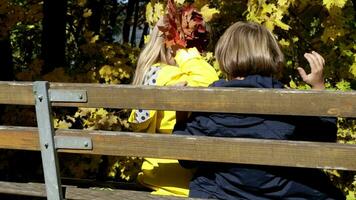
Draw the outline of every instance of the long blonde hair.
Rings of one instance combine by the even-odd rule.
[[[167,64],[167,50],[164,43],[164,39],[162,36],[162,32],[158,30],[158,25],[156,25],[153,29],[150,35],[149,41],[141,52],[139,56],[137,65],[135,73],[133,80],[133,85],[141,85],[143,84],[143,80],[145,75],[151,66],[157,63],[162,63]]]
[[[238,77],[244,77],[250,75],[257,74],[265,76],[272,76],[276,78],[280,76],[284,61],[284,56],[273,34],[264,27],[256,23],[248,22],[237,22],[229,27],[221,37],[219,40],[215,49],[215,55],[219,63],[221,69],[227,76],[229,80]]]

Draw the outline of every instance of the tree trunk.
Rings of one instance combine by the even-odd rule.
[[[14,67],[12,57],[12,50],[10,40],[7,36],[6,38],[0,40],[0,81],[10,81],[14,80]],[[6,105],[0,105],[0,116],[1,116],[2,116]],[[3,123],[1,117],[0,118],[0,121],[2,125]]]
[[[131,40],[131,42],[130,40],[132,46],[136,46],[136,31],[138,23],[140,9],[139,11],[139,0],[137,0],[135,6],[134,22],[132,27]]]
[[[90,0],[89,2],[88,0],[88,9],[89,7],[92,11],[92,15],[90,17],[89,26],[89,30],[93,31],[96,35],[100,33],[101,23],[102,16],[104,4],[107,2],[103,1]]]
[[[139,48],[142,48],[144,45],[144,36],[148,34],[149,26],[149,24],[148,23],[144,23],[144,26],[140,41]]]
[[[111,0],[112,8],[110,12],[109,19],[109,23],[111,28],[106,30],[105,35],[106,36],[105,41],[107,41],[111,43],[114,42],[114,30],[117,26],[117,20],[116,20],[120,11],[118,5],[117,0]]]
[[[135,3],[135,2],[139,0],[128,0],[126,12],[126,17],[124,21],[123,30],[123,41],[124,43],[128,43],[129,41],[130,31],[131,21],[134,9]]]
[[[44,16],[43,20],[42,51],[42,56],[44,60],[44,67],[42,73],[45,74],[49,72],[53,71],[54,68],[59,67],[65,67],[65,55],[66,35],[65,31],[66,25],[66,14],[67,0],[44,0],[43,10]]]
[[[10,81],[14,80],[14,67],[12,57],[12,50],[10,40],[9,38],[7,38],[0,40],[0,81]]]

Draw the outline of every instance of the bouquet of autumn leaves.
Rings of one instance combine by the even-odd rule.
[[[159,31],[163,32],[163,36],[165,39],[165,43],[167,48],[171,48],[174,52],[179,49],[183,48],[196,47],[200,52],[207,46],[208,40],[208,34],[202,14],[191,4],[185,4],[179,7],[175,4],[173,0],[168,0],[166,9],[168,13],[164,15],[164,25],[159,27]]]

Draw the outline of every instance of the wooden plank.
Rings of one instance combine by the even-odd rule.
[[[0,104],[19,105],[34,105],[34,98],[32,90],[32,86],[33,86],[32,82],[5,82],[1,81],[0,84]]]
[[[230,138],[204,137],[191,137],[171,135],[101,131],[77,130],[63,130],[56,131],[56,135],[71,136],[82,136],[91,137],[93,144],[93,150],[88,151],[84,150],[60,150],[60,152],[91,154],[123,156],[151,157],[190,160],[221,162],[253,164],[264,165],[304,167],[347,170],[356,170],[356,145],[331,143],[290,141],[282,140],[273,140]],[[1,127],[0,130],[0,148],[39,150],[37,132],[37,128],[29,128],[25,131],[23,129]]]
[[[198,111],[259,114],[296,115],[319,116],[356,117],[356,91],[345,92],[337,91],[317,91],[311,90],[307,91],[282,89],[278,90],[274,89],[220,88],[204,88],[160,87],[121,85],[87,84],[63,83],[50,83],[52,89],[77,89],[87,90],[88,98],[88,103],[55,103],[54,106],[68,106],[118,108],[137,108],[163,110]],[[29,92],[31,84],[26,83],[22,85],[17,82],[12,83],[6,82],[0,82],[0,91],[6,90],[5,94],[1,92],[0,103],[33,105],[33,98]]]
[[[193,200],[193,198],[184,198],[169,196],[160,196],[152,195],[148,192],[143,191],[123,190],[118,189],[98,188],[79,188],[72,186],[64,186],[65,196],[66,199],[85,200],[91,199],[110,200],[116,199],[135,200],[176,200],[189,199]],[[28,183],[8,182],[0,181],[0,194],[12,194],[29,196],[42,197],[46,197],[45,187],[43,183]]]
[[[18,127],[4,126],[0,126],[0,148],[3,149],[27,150],[38,151],[40,151],[39,144],[38,129],[33,127]]]
[[[88,91],[88,103],[84,104],[73,104],[78,106],[91,107],[130,108],[138,108],[164,110],[178,110],[240,113],[279,114],[319,116],[333,116],[356,117],[356,91],[351,92],[329,91],[321,91],[309,90],[309,91],[277,89],[217,88],[160,87],[121,85],[75,84],[51,84],[52,88],[84,89]]]

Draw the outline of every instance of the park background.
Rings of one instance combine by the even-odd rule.
[[[164,13],[166,1],[158,0],[17,0],[0,0],[0,81],[28,81],[45,80],[55,82],[98,83],[107,84],[130,84],[140,50],[148,39],[147,35],[155,23]],[[243,20],[253,21],[264,25],[276,35],[286,57],[286,65],[282,82],[292,89],[311,89],[303,83],[297,73],[296,67],[308,67],[302,54],[315,50],[326,58],[325,74],[327,90],[356,90],[356,0],[194,0],[175,0],[176,4],[192,3],[202,14],[205,20],[209,22],[211,40],[207,50],[202,56],[220,72],[213,55],[214,45],[227,27],[236,21]],[[116,182],[133,182],[140,169],[141,158],[60,154],[61,174],[64,178]],[[55,108],[54,113],[54,123],[56,128],[74,128],[79,129],[127,131],[131,128],[127,121],[129,110],[124,109],[86,108]],[[0,180],[43,180],[40,153],[8,150],[0,150]],[[36,126],[36,120],[34,108],[23,106],[0,106],[0,124],[5,125]],[[336,185],[343,190],[349,199],[356,199],[356,172],[329,170],[330,177]],[[339,118],[338,123],[338,142],[356,144],[356,120]]]

